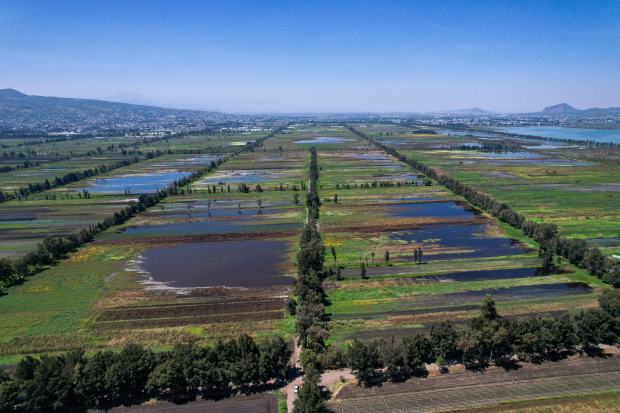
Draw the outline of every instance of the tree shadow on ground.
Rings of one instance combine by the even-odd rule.
[[[506,371],[514,371],[518,370],[522,368],[522,366],[519,361],[519,360],[511,358],[510,359],[506,359],[498,360],[495,365],[501,368],[502,368]]]
[[[606,353],[605,350],[600,348],[601,347],[589,347],[585,349],[584,349],[583,353],[588,357],[593,357],[602,358],[606,359],[614,356],[611,354]]]

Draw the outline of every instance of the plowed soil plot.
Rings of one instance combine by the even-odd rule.
[[[212,324],[245,321],[259,321],[283,319],[284,300],[265,300],[263,301],[252,301],[234,302],[224,301],[216,303],[202,304],[168,305],[134,308],[126,308],[108,311],[101,314],[93,325],[93,329],[100,330],[170,327],[197,324]]]
[[[286,241],[235,241],[212,243],[199,243],[163,248],[152,249],[143,254],[141,268],[148,272],[150,280],[172,287],[187,288],[223,286],[234,287],[255,287],[292,284],[294,278],[284,276],[284,271],[282,266],[286,261],[289,246]]]
[[[232,220],[204,221],[168,224],[143,225],[123,228],[120,232],[111,232],[100,237],[100,239],[110,239],[146,237],[169,236],[204,235],[213,234],[230,234],[248,232],[260,232],[296,230],[301,231],[302,223],[283,223],[279,221],[268,219],[259,220],[255,219],[237,220],[231,219]]]
[[[113,310],[102,313],[97,320],[98,322],[110,321],[133,320],[204,315],[229,314],[249,312],[258,312],[279,310],[284,307],[284,300],[253,301],[229,302],[227,301],[215,303],[174,305],[167,305],[143,307],[132,307]]]
[[[335,412],[352,412],[357,411],[380,412],[412,412],[453,410],[460,407],[474,407],[495,404],[506,401],[514,402],[521,400],[614,391],[620,389],[620,367],[618,355],[607,358],[595,358],[585,357],[555,362],[546,362],[539,365],[524,365],[520,370],[508,371],[498,368],[488,369],[483,373],[469,371],[446,375],[436,375],[423,379],[412,379],[402,383],[385,383],[381,386],[369,387],[350,384],[341,389],[335,400],[329,407]]]

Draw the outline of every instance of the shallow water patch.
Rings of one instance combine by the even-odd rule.
[[[411,259],[414,255],[414,249],[420,247],[427,255],[422,256],[424,260],[439,260],[457,258],[481,258],[499,256],[521,255],[529,252],[526,247],[515,240],[504,238],[492,238],[485,235],[486,225],[439,225],[415,230],[395,232],[389,237],[394,240],[405,241],[410,244],[414,244],[411,250],[411,254],[400,254],[397,260]],[[455,250],[463,250],[463,252],[440,252],[444,248]],[[438,250],[437,253],[428,254],[429,250]]]
[[[382,207],[388,215],[393,218],[402,217],[447,217],[469,219],[474,219],[474,217],[481,214],[481,212],[465,203],[449,202],[440,202],[436,203],[425,203],[405,204],[386,206]]]
[[[221,182],[225,184],[240,183],[256,183],[268,181],[291,179],[295,177],[296,175],[290,173],[288,169],[273,168],[271,169],[259,169],[237,170],[221,170],[201,181],[197,184],[216,185]]]
[[[347,142],[352,142],[358,139],[336,137],[323,136],[319,137],[316,137],[303,139],[291,142],[297,144],[339,144]]]
[[[224,286],[231,287],[259,287],[277,285],[291,285],[295,278],[285,276],[281,264],[285,263],[288,250],[287,241],[270,241],[237,241],[189,244],[167,248],[152,249],[143,254],[141,266],[148,274],[149,281],[173,288],[190,288]]]
[[[89,187],[83,187],[76,190],[76,192],[81,192],[85,189],[94,193],[112,193],[128,191],[134,193],[151,193],[155,192],[159,189],[164,189],[173,182],[189,174],[186,172],[181,172],[171,171],[166,172],[129,175],[111,178],[101,178],[91,181]]]

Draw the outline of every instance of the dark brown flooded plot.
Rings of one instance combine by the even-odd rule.
[[[286,241],[255,241],[233,241],[213,243],[197,243],[165,248],[151,249],[142,255],[144,261],[140,266],[148,273],[152,281],[174,288],[189,288],[222,286],[233,287],[259,287],[275,285],[288,285],[293,283],[295,278],[284,276],[283,264],[287,262],[288,245]]]

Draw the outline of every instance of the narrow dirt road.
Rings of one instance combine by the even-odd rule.
[[[321,385],[328,387],[329,384],[335,381],[340,379],[341,376],[347,379],[351,379],[355,378],[355,377],[349,369],[344,370],[336,370],[338,371],[331,370],[322,374],[321,379]],[[297,395],[294,392],[294,386],[298,385],[301,387],[303,375],[301,375],[287,385],[284,389],[287,399],[288,411],[291,412],[294,406],[294,401]]]

